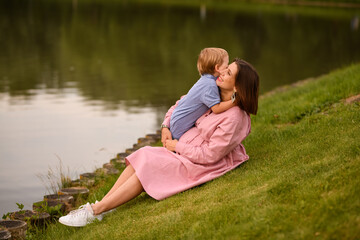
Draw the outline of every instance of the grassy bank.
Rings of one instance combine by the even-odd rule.
[[[245,142],[245,146],[250,157],[249,161],[226,175],[203,185],[161,201],[156,201],[144,193],[134,200],[120,207],[114,212],[105,217],[103,221],[91,224],[83,228],[69,228],[58,223],[52,225],[43,233],[33,237],[37,239],[358,239],[360,235],[360,180],[358,176],[360,169],[360,102],[345,103],[345,99],[360,93],[360,63],[310,81],[306,81],[294,86],[286,87],[265,96],[261,97],[258,115],[252,119],[252,132]],[[111,176],[97,189],[92,191],[90,200],[100,199],[111,186],[116,178]]]

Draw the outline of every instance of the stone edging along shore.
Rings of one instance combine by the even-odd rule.
[[[86,199],[89,193],[89,189],[86,187],[91,187],[95,186],[97,178],[106,175],[119,174],[119,168],[125,165],[125,158],[129,155],[142,147],[156,144],[161,138],[161,133],[159,129],[155,134],[148,134],[144,137],[138,139],[137,143],[133,144],[131,148],[126,149],[125,152],[118,153],[116,157],[112,159],[107,163],[103,164],[102,168],[97,169],[93,172],[89,172],[80,174],[79,179],[71,181],[70,186],[58,190],[56,194],[45,195],[42,201],[33,203],[33,210],[23,210],[12,212],[7,214],[7,219],[0,221],[0,239],[11,239],[11,237],[15,237],[17,239],[26,239],[26,229],[30,226],[28,225],[37,227],[46,226],[45,222],[49,223],[53,221],[59,216],[55,215],[60,212],[64,215],[75,208],[76,200],[80,199]]]
[[[158,142],[161,138],[161,133],[159,129],[155,134],[148,134],[144,137],[138,139],[137,143],[133,144],[132,148],[127,148],[124,152],[116,154],[116,158],[111,159],[108,163],[103,164],[103,167],[95,170],[94,172],[89,172],[80,174],[79,179],[71,181],[71,187],[59,189],[57,196],[61,196],[66,195],[64,196],[72,195],[75,199],[80,196],[86,198],[89,192],[89,191],[86,187],[94,186],[95,182],[95,177],[103,175],[113,175],[119,174],[119,170],[116,166],[125,166],[125,158],[132,153],[141,148],[145,146],[149,146],[153,145]],[[52,195],[47,195],[46,197]]]

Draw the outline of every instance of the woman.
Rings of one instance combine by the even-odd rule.
[[[136,197],[144,191],[153,198],[160,200],[191,188],[216,178],[235,168],[249,158],[241,142],[249,135],[251,125],[250,114],[257,114],[259,78],[255,69],[248,63],[239,59],[235,59],[216,81],[221,91],[222,101],[233,99],[237,105],[220,114],[214,114],[210,110],[197,120],[195,126],[185,133],[179,140],[169,140],[170,130],[162,127],[162,140],[164,147],[144,147],[127,157],[127,166],[111,189],[101,201],[94,204],[87,204],[59,219],[61,223],[70,226],[84,226],[96,219],[101,220],[104,213],[119,206]],[[165,116],[163,124],[169,126],[170,116],[176,105],[171,107]]]

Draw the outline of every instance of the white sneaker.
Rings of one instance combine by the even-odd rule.
[[[72,211],[67,215],[59,218],[59,222],[65,225],[75,227],[81,227],[87,225],[87,224],[93,222],[96,218],[100,221],[102,220],[102,216],[100,215],[93,215],[93,211],[89,202],[87,204],[80,206],[79,209]]]

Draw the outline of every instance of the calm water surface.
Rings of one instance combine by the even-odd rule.
[[[93,3],[74,5],[70,3],[45,3],[34,1],[0,1],[0,214],[16,210],[16,202],[25,204],[28,209],[46,193],[45,187],[36,174],[46,174],[49,167],[56,169],[60,160],[73,178],[77,178],[80,173],[92,171],[136,142],[137,138],[156,131],[167,108],[189,89],[199,77],[196,68],[197,55],[202,48],[210,46],[224,47],[230,54],[230,58],[239,57],[246,59],[256,67],[261,77],[261,93],[266,92],[278,86],[326,73],[336,68],[360,61],[360,44],[359,14],[352,12],[327,17],[326,12],[319,17],[306,15],[274,13],[260,9],[252,12],[219,10],[163,6]]]

